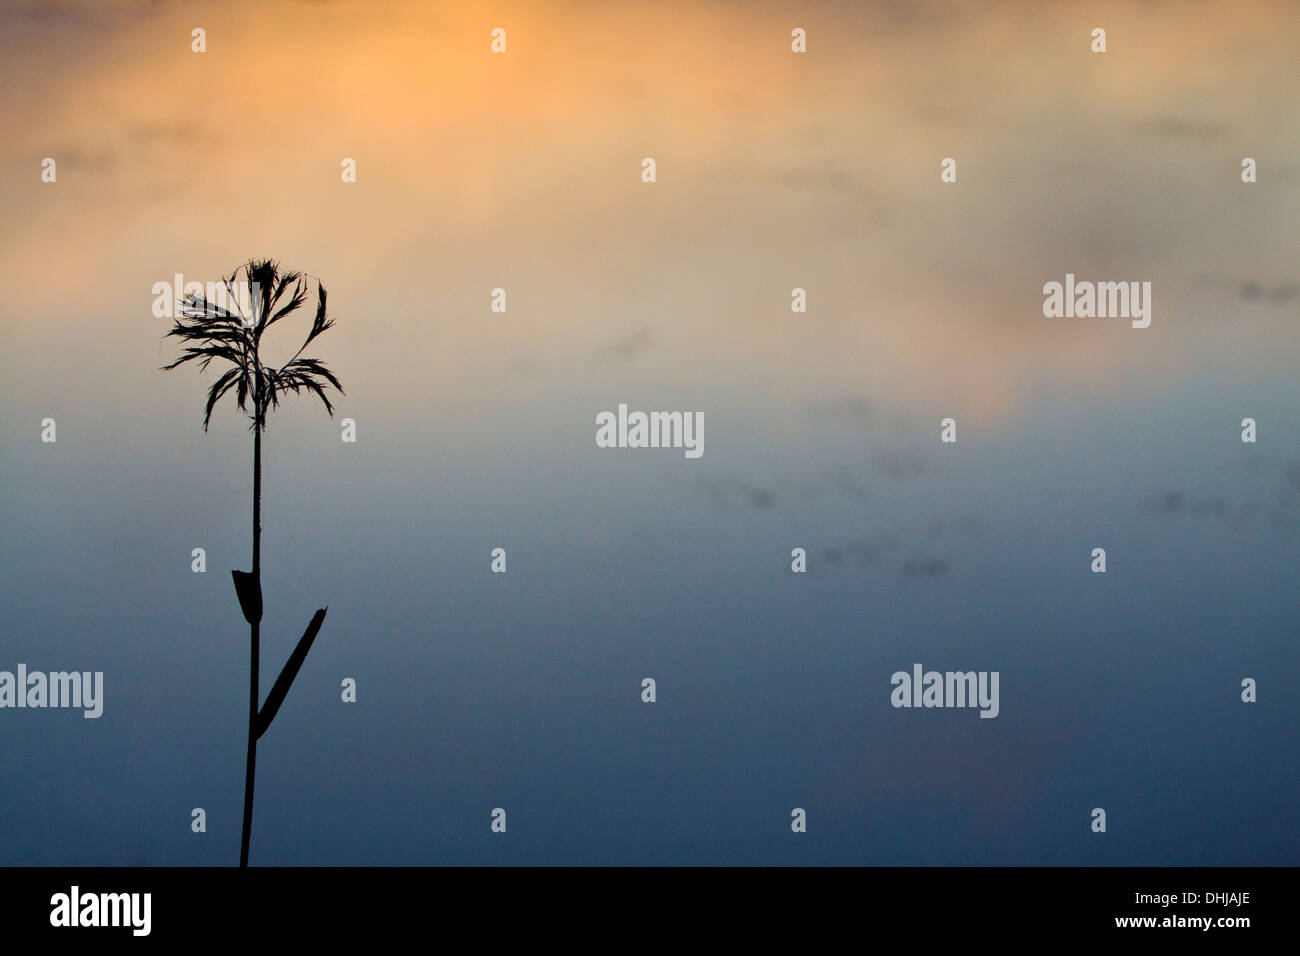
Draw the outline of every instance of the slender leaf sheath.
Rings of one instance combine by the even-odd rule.
[[[235,570],[231,571],[241,609],[246,620],[250,625],[261,621],[263,607],[260,583],[253,573]]]
[[[299,642],[270,691],[257,719],[256,737],[260,738],[266,731],[279,710],[323,623],[327,609],[323,608],[316,611]]]

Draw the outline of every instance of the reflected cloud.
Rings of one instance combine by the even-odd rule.
[[[949,571],[949,565],[946,560],[939,558],[909,558],[903,562],[902,573],[903,577],[922,577],[933,578],[946,576]]]
[[[616,340],[595,350],[591,353],[592,357],[599,360],[622,362],[632,361],[649,349],[653,340],[650,330],[646,327],[641,327],[632,333]]]
[[[1232,128],[1225,123],[1204,121],[1192,118],[1179,116],[1162,116],[1140,121],[1132,125],[1133,132],[1143,135],[1175,142],[1199,145],[1219,142],[1228,138],[1233,134]]]
[[[1251,281],[1243,281],[1240,286],[1240,297],[1244,300],[1251,302],[1265,302],[1276,305],[1285,304],[1295,300],[1300,294],[1300,285],[1285,282],[1277,284],[1271,290],[1259,282]]]
[[[1186,517],[1207,520],[1222,520],[1238,528],[1251,528],[1260,520],[1273,527],[1287,527],[1300,522],[1300,460],[1290,460],[1282,463],[1262,457],[1247,460],[1242,468],[1254,478],[1254,485],[1235,490],[1235,494],[1192,494],[1174,487],[1150,494],[1139,501],[1138,512],[1147,516]]]

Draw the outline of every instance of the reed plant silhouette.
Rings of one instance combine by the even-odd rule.
[[[328,387],[344,392],[336,376],[318,359],[301,355],[308,346],[335,323],[326,314],[326,291],[317,280],[316,314],[304,342],[289,361],[277,367],[264,364],[260,350],[265,332],[307,302],[308,282],[300,272],[283,272],[273,260],[251,260],[223,280],[213,300],[202,294],[186,294],[179,303],[178,315],[166,337],[177,337],[186,343],[181,357],[163,368],[168,371],[195,360],[204,371],[214,359],[231,365],[209,388],[203,420],[204,432],[208,429],[214,407],[227,393],[234,393],[236,407],[250,419],[253,442],[252,571],[231,570],[241,610],[250,627],[251,648],[249,718],[240,867],[247,866],[250,847],[257,741],[265,734],[283,702],[322,625],[327,608],[318,608],[265,700],[259,708],[260,621],[262,616],[261,567],[261,530],[262,441],[268,415],[288,392],[316,395],[332,418],[333,407],[326,392]]]

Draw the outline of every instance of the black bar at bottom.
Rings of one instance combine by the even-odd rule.
[[[60,936],[91,945],[116,938],[131,945],[144,940],[300,944],[426,939],[430,942],[579,941],[616,945],[620,940],[670,946],[718,935],[732,944],[751,938],[763,944],[830,942],[827,934],[845,932],[860,942],[903,931],[922,947],[946,940],[965,942],[1087,937],[1180,945],[1198,938],[1226,944],[1285,931],[1296,873],[1289,868],[789,868],[755,869],[729,868],[250,868],[0,868],[0,924],[7,942],[34,936],[55,942]]]

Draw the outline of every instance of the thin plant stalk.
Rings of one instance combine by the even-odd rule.
[[[320,359],[301,357],[306,346],[334,324],[326,313],[326,291],[317,283],[317,312],[305,340],[290,360],[278,368],[264,365],[260,351],[262,334],[272,325],[298,309],[307,299],[307,282],[299,272],[282,273],[272,260],[250,260],[243,268],[251,316],[240,308],[234,282],[239,270],[223,280],[230,299],[220,295],[214,300],[200,294],[187,294],[169,335],[190,343],[166,371],[197,359],[202,371],[216,358],[232,365],[209,389],[203,424],[206,433],[215,403],[228,392],[235,391],[237,408],[248,415],[248,400],[252,401],[253,459],[253,547],[251,572],[231,571],[240,607],[250,627],[250,693],[244,805],[239,866],[248,866],[252,824],[257,741],[268,730],[322,625],[327,608],[317,610],[259,710],[260,624],[262,614],[261,547],[262,442],[268,414],[286,392],[315,394],[332,417],[333,407],[326,393],[327,385],[342,393],[342,386]]]

